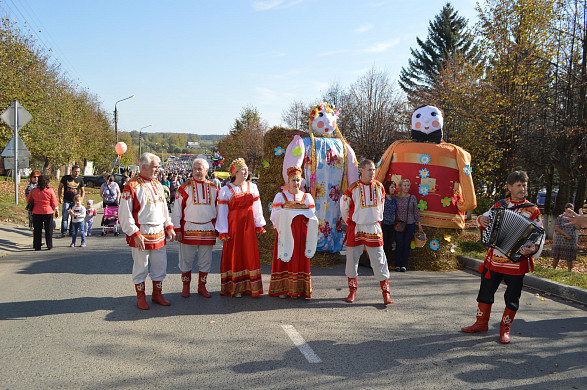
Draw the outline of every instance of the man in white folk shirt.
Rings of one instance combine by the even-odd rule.
[[[137,304],[140,309],[146,310],[150,308],[145,299],[145,281],[148,273],[153,283],[152,302],[167,306],[171,304],[162,296],[162,283],[165,278],[167,269],[166,238],[171,242],[175,240],[175,235],[169,214],[162,185],[156,178],[160,165],[160,158],[150,153],[144,153],[140,159],[140,172],[125,185],[120,202],[119,217],[121,227],[126,236],[127,242],[132,249],[133,265],[132,278],[137,294]]]
[[[172,221],[176,235],[176,240],[180,243],[179,264],[183,284],[182,297],[190,297],[190,286],[193,264],[197,254],[199,271],[198,284],[198,293],[207,298],[212,297],[206,288],[207,276],[211,269],[212,259],[212,250],[216,240],[215,222],[218,192],[218,187],[212,182],[206,179],[209,167],[209,163],[204,159],[198,158],[193,161],[192,167],[193,179],[187,181],[180,186],[176,194],[172,216]]]
[[[372,160],[363,160],[359,167],[360,179],[354,183],[345,191],[340,203],[342,218],[347,223],[346,250],[346,268],[345,272],[348,278],[349,294],[346,301],[351,303],[355,300],[357,288],[358,265],[359,259],[365,247],[369,256],[374,275],[380,282],[384,304],[394,303],[390,296],[389,281],[389,273],[387,261],[383,248],[383,238],[380,223],[383,217],[385,191],[382,184],[374,179],[375,173],[375,166]]]

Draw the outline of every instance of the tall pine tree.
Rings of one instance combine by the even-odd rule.
[[[409,59],[407,68],[401,68],[399,86],[410,96],[415,92],[434,87],[436,77],[445,64],[446,60],[458,54],[468,61],[477,61],[477,49],[472,36],[469,32],[467,26],[468,21],[457,13],[449,2],[442,9],[435,19],[429,23],[428,36],[424,42],[420,38],[416,38],[420,50],[410,49],[413,59]]]

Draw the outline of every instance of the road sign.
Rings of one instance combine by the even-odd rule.
[[[31,157],[31,155],[20,136],[18,134],[16,137],[17,138],[18,156],[20,162],[22,157],[27,157],[25,158]],[[15,157],[14,136],[4,149],[0,156],[5,157]]]
[[[18,128],[22,128],[25,125],[32,119],[32,115],[21,105],[16,101],[12,105],[1,114],[0,117],[12,130],[15,126],[15,110],[18,109]]]
[[[8,170],[11,170],[15,169],[14,158],[15,157],[5,157],[4,160],[4,168]],[[29,167],[29,158],[27,157],[20,157],[19,155],[18,160],[18,169],[30,168]]]

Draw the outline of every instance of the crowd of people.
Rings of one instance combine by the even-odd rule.
[[[137,304],[140,309],[149,309],[145,294],[145,282],[148,275],[153,283],[152,302],[167,306],[171,304],[162,295],[162,285],[167,273],[166,242],[178,241],[183,297],[189,297],[194,263],[198,266],[198,294],[210,298],[206,285],[212,262],[212,248],[218,238],[223,244],[220,269],[221,283],[220,294],[237,298],[245,294],[257,297],[263,293],[257,237],[266,232],[259,190],[251,180],[246,162],[241,158],[234,160],[229,167],[230,178],[223,187],[213,175],[208,175],[209,165],[205,159],[194,159],[191,170],[171,172],[161,168],[159,157],[146,152],[140,158],[140,171],[128,179],[122,193],[111,175],[99,191],[105,205],[119,205],[119,221],[133,256],[132,278],[137,295]],[[366,250],[376,279],[380,282],[384,304],[392,304],[387,257],[395,246],[396,272],[406,272],[411,241],[417,229],[423,231],[415,199],[409,192],[411,183],[408,179],[382,184],[375,179],[375,163],[365,159],[359,166],[360,178],[346,189],[340,200],[342,219],[347,224],[345,273],[348,279],[349,294],[346,299],[350,304],[356,299],[359,256]],[[312,292],[310,261],[316,250],[318,225],[313,197],[302,188],[302,170],[295,165],[287,169],[286,185],[273,199],[270,221],[276,232],[269,295],[284,298],[311,298]],[[57,197],[48,184],[49,178],[34,170],[26,191],[29,200],[34,237],[33,244],[35,250],[40,250],[42,230],[45,229],[47,248],[52,249],[53,217],[59,215],[59,202],[64,216],[61,226],[62,238],[70,228],[74,247],[77,235],[81,234],[81,246],[85,246],[86,235],[91,232],[91,219],[95,214],[92,202],[82,206],[84,192],[83,181],[79,177],[79,167],[73,166],[71,174],[61,178]],[[523,261],[513,262],[497,249],[489,248],[481,272],[476,324],[461,329],[465,333],[486,332],[495,293],[502,280],[507,286],[504,296],[506,303],[500,329],[500,342],[510,343],[510,326],[518,309],[524,275],[533,268],[533,260],[540,255],[544,241],[538,244],[532,244],[520,249]],[[573,213],[573,204],[568,204],[563,215],[557,217],[553,250],[553,268],[561,258],[571,267],[576,255],[577,228],[587,225],[584,215]],[[509,197],[496,203],[494,207],[508,208],[542,226],[542,217],[538,208],[526,200],[528,177],[524,171],[515,171],[507,177]],[[481,230],[489,226],[488,211],[476,220]],[[68,215],[72,217],[72,223],[68,224]]]

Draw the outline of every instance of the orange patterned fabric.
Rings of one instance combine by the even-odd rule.
[[[464,229],[466,211],[473,210],[476,206],[476,199],[470,164],[470,154],[458,146],[448,143],[438,144],[407,141],[396,141],[385,152],[381,163],[376,172],[376,180],[383,182],[391,180],[397,183],[402,179],[409,179],[411,183],[410,194],[416,196],[422,219],[422,225],[443,228],[453,228]]]

